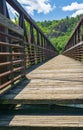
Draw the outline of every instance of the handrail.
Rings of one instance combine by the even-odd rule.
[[[0,14],[0,25],[1,25],[8,28],[9,29],[10,29],[15,32],[18,33],[18,34],[23,36],[24,34],[24,33],[23,29],[18,26],[16,26],[12,23],[14,22],[11,22],[8,18],[7,19],[4,15]]]
[[[70,38],[67,43],[65,47],[64,48],[64,49],[62,53],[63,54],[70,57],[80,61],[83,61],[83,16],[80,21],[78,23]]]
[[[24,77],[26,73],[25,70],[31,66],[40,62],[42,62],[57,55],[58,55],[58,53],[56,49],[54,47],[49,40],[38,27],[34,21],[29,15],[17,1],[18,0],[0,0],[0,90],[6,88],[7,88],[8,85],[13,86],[15,83],[15,81],[20,80]],[[7,6],[7,2],[11,6],[18,12],[19,16],[19,25],[16,25],[10,20],[8,11]],[[29,29],[27,35],[27,29],[25,25],[25,20],[27,25],[28,24]]]

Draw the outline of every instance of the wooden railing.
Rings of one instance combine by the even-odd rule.
[[[13,86],[15,82],[19,79],[21,80],[25,75],[25,69],[29,67],[40,62],[42,62],[54,56],[58,55],[58,53],[46,36],[45,36],[35,23],[27,13],[22,7],[16,0],[0,0],[0,90],[1,90],[9,85],[12,86]],[[19,25],[15,25],[14,23],[10,21],[6,2],[8,2],[19,14]],[[27,34],[27,29],[25,23],[27,24],[29,29]]]
[[[75,29],[68,42],[65,47],[63,51],[63,54],[70,57],[80,61],[83,61],[83,19],[82,17]]]

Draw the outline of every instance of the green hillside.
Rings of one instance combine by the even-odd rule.
[[[37,24],[41,30],[45,33],[52,43],[56,48],[59,52],[60,54],[62,50],[66,44],[68,40],[71,35],[71,34],[78,22],[81,16],[77,16],[76,18],[70,18],[66,17],[65,19],[60,20],[46,21],[41,22],[37,22]]]

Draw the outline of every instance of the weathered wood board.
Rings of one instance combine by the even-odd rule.
[[[4,116],[0,117],[0,126],[8,126],[10,127],[15,126],[19,126],[23,127],[21,126],[34,127],[53,127],[51,128],[56,127],[54,128],[59,127],[76,127],[74,128],[79,127],[77,128],[83,127],[83,116],[64,116],[66,115],[62,116],[51,116],[53,115],[49,116],[49,115],[47,116],[43,115],[45,116],[33,115],[35,116],[31,115],[25,115],[27,116],[23,115],[18,115],[14,116]]]
[[[6,94],[1,97],[0,100],[5,100],[5,103],[8,103],[13,104],[11,103],[18,104],[18,103],[25,104],[46,104],[65,103],[70,103],[72,104],[83,103],[83,64],[80,62],[65,56],[61,55],[58,56],[50,60],[44,64],[40,66],[26,75],[26,80],[25,80],[22,82],[16,87],[12,89]]]
[[[24,35],[24,32],[22,28],[16,25],[11,21],[3,15],[0,13],[0,25],[4,26],[13,31],[22,36]]]

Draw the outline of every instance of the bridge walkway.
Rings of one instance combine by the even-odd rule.
[[[26,79],[21,82],[15,87],[14,87],[7,93],[2,96],[0,100],[1,100],[11,104],[22,104],[50,104],[61,103],[65,103],[69,104],[70,103],[72,104],[83,103],[83,66],[82,62],[80,62],[71,58],[62,55],[56,56],[58,57],[53,58],[32,71],[27,73],[26,75]]]

